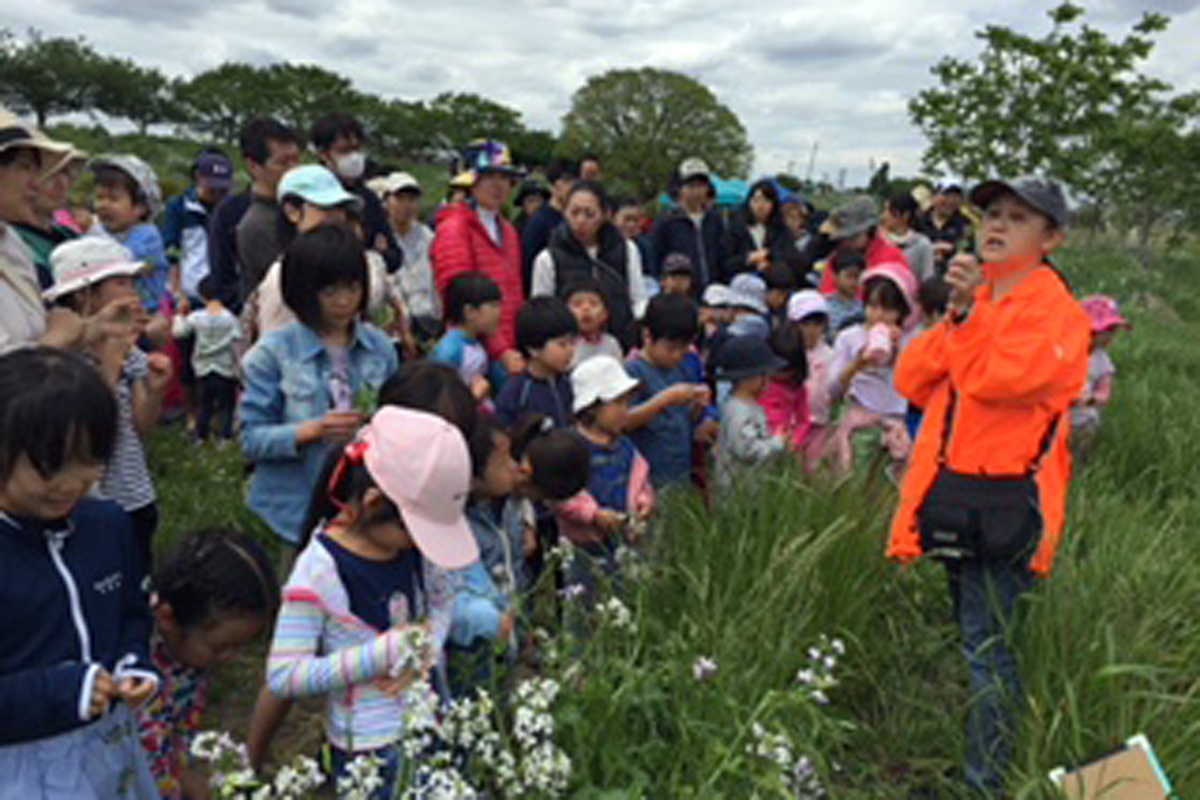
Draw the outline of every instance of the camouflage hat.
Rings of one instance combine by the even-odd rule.
[[[866,195],[858,195],[832,212],[827,221],[828,225],[826,229],[833,240],[842,240],[850,238],[864,232],[877,225],[879,220],[879,212],[875,200]]]

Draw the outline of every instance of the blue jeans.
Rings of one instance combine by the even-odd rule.
[[[1010,757],[1012,740],[1015,734],[1017,712],[1023,697],[1016,661],[1008,645],[1017,599],[1032,587],[1034,577],[1025,566],[994,562],[965,561],[947,563],[951,594],[962,637],[962,645],[969,669],[970,700],[966,728],[967,747],[963,775],[971,787],[987,792],[999,791]]]

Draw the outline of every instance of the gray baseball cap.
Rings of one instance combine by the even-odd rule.
[[[1004,194],[1013,194],[1025,203],[1049,218],[1059,227],[1063,227],[1068,221],[1069,212],[1064,192],[1060,184],[1052,179],[1030,176],[1022,176],[1011,181],[997,180],[986,181],[975,186],[970,192],[969,201],[974,205],[982,209]]]
[[[868,230],[879,223],[878,205],[869,195],[858,195],[833,211],[827,221],[828,225],[827,231],[832,239],[839,240],[851,238]]]

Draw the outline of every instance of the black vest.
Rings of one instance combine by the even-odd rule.
[[[598,282],[603,290],[609,318],[608,329],[627,351],[635,339],[634,318],[627,276],[628,244],[613,224],[605,223],[598,232],[599,252],[594,259],[574,237],[564,222],[552,232],[548,247],[554,264],[556,292],[561,296],[572,284],[582,278],[589,278]]]

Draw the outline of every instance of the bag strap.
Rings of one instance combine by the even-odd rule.
[[[949,397],[947,402],[938,458],[939,467],[946,468],[948,461],[948,448],[957,406],[958,397],[956,389],[951,383]],[[1038,473],[1053,444],[1063,413],[1062,411],[1052,417],[1049,424],[1040,441],[1038,452],[1028,468],[1026,474],[1032,476]]]

